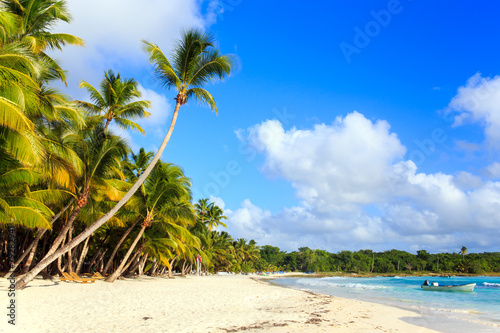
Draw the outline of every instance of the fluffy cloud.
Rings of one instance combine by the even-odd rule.
[[[372,122],[359,113],[355,112],[343,118],[339,117],[331,125],[319,124],[309,130],[285,129],[278,120],[269,120],[238,133],[238,137],[264,156],[262,172],[290,181],[302,202],[298,207],[285,208],[273,215],[245,200],[240,208],[229,212],[229,232],[236,237],[254,238],[261,244],[273,244],[292,251],[301,245],[332,250],[370,248],[381,250],[395,248],[415,251],[421,248],[451,251],[464,244],[471,248],[484,249],[495,245],[500,234],[499,229],[500,183],[484,181],[478,176],[465,172],[456,175],[419,173],[413,161],[404,159],[406,150],[386,121]]]
[[[483,77],[478,73],[467,80],[466,84],[458,89],[457,94],[451,101],[445,111],[454,116],[454,125],[459,126],[471,122],[476,122],[485,126],[485,134],[490,143],[498,146],[500,143],[500,76],[496,76],[492,78],[487,77]]]
[[[73,0],[68,2],[68,7],[73,17],[71,24],[59,24],[54,30],[72,34],[84,39],[86,43],[86,48],[69,47],[61,54],[57,54],[65,68],[70,70],[70,87],[74,88],[81,79],[91,82],[98,82],[101,78],[104,71],[110,68],[137,67],[147,68],[147,58],[142,49],[141,40],[148,40],[161,46],[164,52],[168,52],[173,42],[178,39],[181,28],[203,28],[213,22],[213,15],[209,13],[201,13],[201,6],[198,0],[175,0],[169,1],[155,0],[139,1],[125,0],[100,1],[92,0]],[[135,78],[140,81],[149,79],[149,74],[142,78]],[[211,22],[206,21],[209,15]],[[74,93],[82,93],[75,89]]]
[[[297,190],[297,194],[308,204],[326,211],[333,209],[350,209],[352,205],[373,203],[382,201],[387,194],[384,190],[388,172],[393,162],[402,158],[406,151],[395,134],[389,132],[390,126],[384,121],[372,122],[356,111],[343,118],[338,117],[332,125],[318,124],[311,130],[298,130],[293,128],[286,132],[278,120],[267,121],[248,129],[248,143],[265,155],[266,159],[263,171],[272,174],[278,175],[290,181]]]

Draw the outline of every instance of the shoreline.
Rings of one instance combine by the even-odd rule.
[[[446,333],[466,333],[470,332],[487,333],[499,332],[500,322],[487,318],[480,318],[469,316],[472,314],[480,314],[474,310],[465,310],[446,308],[432,308],[424,304],[414,303],[401,299],[364,297],[357,295],[351,297],[345,294],[337,295],[325,293],[325,295],[331,295],[335,297],[383,305],[415,313],[417,316],[406,317],[400,319],[410,324]],[[321,291],[298,286],[283,284],[274,281],[278,280],[282,277],[270,278],[268,282],[281,287],[313,292],[321,294]],[[313,275],[309,274],[304,276],[296,275],[290,275],[282,278],[323,278],[329,276],[321,275]],[[454,318],[444,315],[446,313],[452,313],[461,314],[460,318]],[[360,276],[344,275],[341,277],[352,278],[367,278],[367,276]],[[372,277],[388,277],[378,275]],[[484,275],[473,275],[476,276],[486,276]]]
[[[155,277],[141,277],[132,279],[118,280],[113,284],[100,281],[88,285],[51,281],[38,278],[24,290],[17,292],[18,317],[16,328],[8,327],[5,318],[0,325],[7,332],[108,332],[112,331],[129,332],[147,331],[160,332],[199,332],[224,333],[245,331],[252,332],[328,332],[333,329],[340,332],[369,332],[379,330],[390,332],[437,332],[432,330],[405,322],[406,318],[419,318],[418,314],[414,312],[379,304],[326,295],[269,284],[270,279],[257,276],[237,276],[215,276],[168,279]],[[6,304],[7,280],[2,278],[0,282],[1,304]]]

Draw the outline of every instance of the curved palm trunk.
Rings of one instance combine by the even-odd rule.
[[[73,255],[72,257],[73,252],[71,250],[67,252],[68,262],[68,267],[67,271],[70,273],[73,273]],[[68,241],[69,243],[72,239],[72,236],[73,228],[72,226],[68,232]]]
[[[123,273],[131,274],[137,266],[135,264],[134,266],[135,268],[127,272],[127,271],[131,265],[133,263],[137,260],[144,246],[144,241],[139,247],[132,257],[125,266],[122,270]]]
[[[144,275],[144,270],[145,264],[147,261],[149,255],[146,253],[141,259],[138,265],[138,275],[140,276]]]
[[[104,280],[107,282],[113,282],[120,276],[127,261],[144,232],[148,224],[144,223],[141,229],[136,238],[130,247],[125,256],[121,262],[119,266],[109,277]]]
[[[127,230],[123,235],[115,247],[102,273],[107,274],[113,262],[113,260],[117,252],[122,244],[129,234],[141,219],[141,217],[139,217]]]
[[[145,181],[160,158],[172,134],[178,115],[179,109],[181,105],[181,102],[178,98],[172,118],[172,120],[168,131],[158,151],[150,164],[138,180],[118,203],[107,213],[87,228],[70,242],[49,256],[40,261],[31,271],[16,281],[16,289],[21,290],[39,273],[46,267],[60,256],[67,252],[82,242],[105,223],[126,203]]]
[[[81,208],[78,204],[71,214],[62,230],[61,230],[59,234],[54,241],[51,247],[44,257],[41,262],[51,256],[59,247],[62,243],[63,239],[65,239],[69,230],[70,230]],[[56,259],[58,258],[53,258]]]
[[[168,272],[168,277],[172,279],[174,278],[172,270],[173,268],[173,266],[177,258],[177,254],[169,263]]]
[[[89,248],[88,244],[90,239],[90,235],[85,241],[82,251],[81,251],[77,266],[75,271],[77,275],[78,274],[79,274],[85,258],[87,254]]]
[[[187,260],[185,260],[182,266],[181,273],[181,277],[185,277],[186,275],[186,270]]]
[[[107,129],[110,123],[113,118],[110,119],[109,117],[106,121],[105,128],[104,126],[103,132],[106,133],[107,131]]]

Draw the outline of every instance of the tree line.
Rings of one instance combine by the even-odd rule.
[[[277,247],[267,245],[260,248],[261,257],[256,266],[259,270],[276,270],[301,271],[359,273],[380,273],[384,274],[424,272],[481,274],[482,273],[500,273],[500,252],[467,253],[467,247],[462,247],[458,253],[440,253],[432,254],[424,250],[417,251],[417,254],[396,250],[377,252],[371,250],[343,251],[332,253],[322,250],[313,250],[307,247],[301,247],[296,251],[288,252],[282,251]]]

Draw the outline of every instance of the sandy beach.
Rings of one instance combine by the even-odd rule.
[[[86,285],[37,279],[24,290],[16,292],[16,326],[9,325],[4,314],[0,328],[5,332],[201,332],[333,332],[435,332],[428,329],[411,325],[399,318],[418,316],[411,312],[378,304],[345,299],[274,286],[260,279],[247,276],[220,276],[191,277],[170,279],[155,277],[142,277],[135,279],[119,280],[112,284],[101,281]],[[8,304],[6,279],[0,279],[1,304]]]

